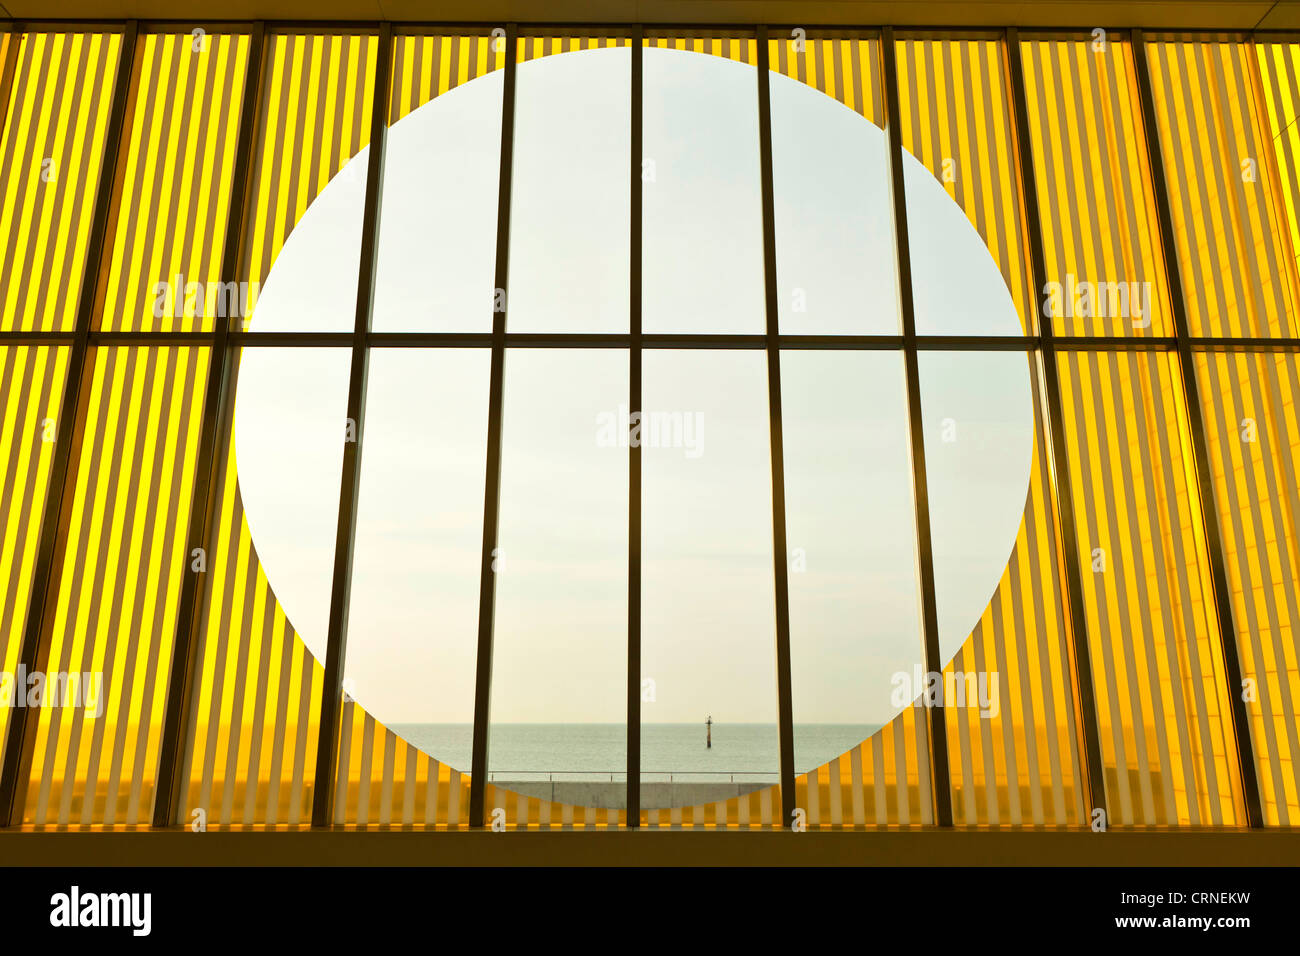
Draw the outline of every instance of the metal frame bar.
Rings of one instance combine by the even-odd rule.
[[[640,826],[641,707],[642,461],[640,443],[631,441],[633,426],[629,421],[627,657],[626,825],[632,829]],[[629,413],[639,413],[642,404],[642,211],[643,95],[643,31],[637,26],[632,37],[631,53],[630,226],[629,299]]]
[[[1077,719],[1077,744],[1083,763],[1088,815],[1100,808],[1109,818],[1088,632],[1067,446],[1052,317],[1041,312],[1037,295],[1032,295],[1039,345],[1034,351],[1040,386],[1040,414],[1046,413],[1046,432],[1055,496],[1059,549],[1065,572],[1065,594],[1070,630],[1071,679]],[[1008,28],[1003,39],[1005,49],[1026,232],[1029,241],[1031,289],[1043,288],[1047,280],[1047,273],[1019,37],[1017,29]]]
[[[182,580],[156,781],[153,825],[160,828],[175,822],[180,808],[185,754],[204,603],[206,573],[187,570]],[[229,321],[217,320],[209,337],[210,358],[187,535],[187,555],[196,547],[210,554],[219,506],[216,495],[225,458],[220,453],[221,443],[227,436],[234,360]],[[240,264],[240,256],[248,213],[249,173],[255,148],[256,128],[267,62],[264,23],[258,22],[251,31],[225,239],[221,262],[222,282],[237,281]]]
[[[776,286],[776,199],[772,176],[772,96],[768,59],[767,26],[758,28],[758,156],[763,198],[763,276],[767,318],[767,422],[772,468],[772,561],[776,598],[776,724],[779,737],[781,784],[781,827],[791,827],[798,811],[794,788],[794,696],[790,662],[790,614],[789,547],[785,535],[785,449],[781,424],[781,391],[780,294]]]
[[[942,673],[944,668],[938,637],[937,605],[929,511],[922,408],[905,189],[896,54],[894,29],[885,26],[880,41],[895,234],[899,300],[904,344],[903,352],[907,396],[916,529],[917,559],[921,596],[922,646],[927,672]],[[935,706],[925,706],[935,824],[942,827],[952,827],[952,799],[943,695]]]
[[[1177,346],[1178,359],[1199,494],[1226,682],[1244,805],[1250,827],[1264,827],[1264,815],[1247,709],[1241,693],[1242,671],[1219,521],[1220,513],[1209,462],[1208,445],[1192,348],[1187,337],[1189,326],[1169,194],[1143,32],[1133,30],[1131,44],[1154,195],[1158,217]]]
[[[780,787],[782,810],[780,826],[791,827],[797,811],[796,797],[788,576],[788,552],[785,500],[779,329],[779,295],[777,281],[768,33],[766,27],[759,27],[757,33],[758,118],[764,261],[766,340],[774,572],[777,699]]]
[[[9,37],[4,60],[0,65],[0,136],[4,131],[8,117],[8,106],[24,31],[24,25],[19,21],[12,21],[1,31]]]
[[[353,440],[344,442],[344,447],[327,644],[313,791],[312,827],[326,827],[333,822],[336,773],[340,732],[343,671],[346,649],[366,403],[369,357],[367,337],[371,324],[376,271],[392,56],[392,26],[386,23],[380,28],[375,72],[365,200],[362,229],[354,338],[353,342],[347,420],[353,431]]]
[[[498,536],[502,447],[504,364],[506,345],[506,319],[509,306],[508,284],[514,121],[517,66],[517,26],[512,23],[506,26],[506,59],[504,67],[499,175],[498,214],[495,272],[496,290],[506,290],[502,310],[494,309],[489,386],[488,423],[476,669],[475,702],[471,765],[469,825],[473,828],[483,827],[487,783],[494,616],[496,591],[495,584],[494,553]]]
[[[139,49],[137,24],[128,20],[122,33],[110,115],[76,315],[76,323],[58,422],[56,441],[20,653],[18,664],[28,672],[44,671],[50,647],[68,526],[75,494],[73,482],[82,439],[93,371],[91,332],[95,322],[101,282],[106,278],[100,265],[104,261],[118,180],[124,169],[125,144],[122,135],[135,93],[133,81]],[[0,776],[0,825],[20,825],[39,717],[29,708],[12,708]]]
[[[767,349],[768,341],[766,334],[722,333],[642,333],[641,344],[644,349]],[[365,337],[369,348],[491,348],[491,332],[370,332]],[[777,339],[780,349],[892,351],[904,348],[904,338],[899,335],[780,334]],[[355,340],[355,332],[248,332],[232,328],[227,339],[237,347],[350,347]],[[1042,335],[1002,336],[919,335],[914,340],[917,350],[1030,351],[1043,347]],[[630,348],[634,338],[626,333],[507,333],[505,337],[507,348]],[[1052,346],[1059,350],[1110,351],[1176,351],[1179,340],[1174,336],[1052,336]],[[88,340],[95,345],[188,346],[210,344],[212,333],[169,331],[90,331]],[[1240,351],[1283,352],[1300,351],[1300,338],[1187,336],[1186,341],[1194,351]],[[70,345],[77,340],[77,332],[45,331],[0,331],[0,345]]]

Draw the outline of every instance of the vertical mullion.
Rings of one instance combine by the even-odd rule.
[[[1219,512],[1208,455],[1207,440],[1189,332],[1169,194],[1164,169],[1152,88],[1142,30],[1132,31],[1131,44],[1142,111],[1142,119],[1164,254],[1163,258],[1170,295],[1179,365],[1194,461],[1217,616],[1226,687],[1236,745],[1236,755],[1248,822],[1251,827],[1263,827],[1264,819],[1247,709],[1241,693],[1242,673],[1220,529]]]
[[[8,34],[9,39],[4,62],[0,66],[0,134],[3,134],[8,114],[8,105],[19,55],[19,51],[25,31],[25,25],[15,20],[7,26],[3,32]]]
[[[640,802],[641,712],[641,619],[642,460],[639,440],[634,442],[629,432],[628,596],[627,673],[626,819],[628,827],[639,827]],[[639,25],[632,31],[631,48],[630,231],[629,310],[630,333],[629,364],[629,410],[638,417],[629,421],[630,430],[636,428],[630,421],[638,421],[642,400],[642,192],[641,156],[643,151],[643,29]]]
[[[474,721],[471,764],[469,826],[483,827],[488,764],[488,747],[495,597],[494,553],[498,535],[502,441],[503,387],[506,317],[510,294],[506,290],[499,310],[494,304],[490,373],[483,527],[481,557]],[[498,215],[495,272],[496,289],[507,290],[515,98],[517,25],[510,24],[506,27],[499,174]]]
[[[757,34],[758,108],[765,288],[766,340],[772,505],[776,632],[776,660],[781,802],[781,827],[791,826],[796,810],[795,770],[788,586],[788,556],[786,526],[780,366],[778,291],[777,287],[768,36],[766,27],[759,27]]]
[[[369,360],[368,336],[372,317],[391,76],[392,24],[384,21],[379,31],[373,96],[366,189],[362,229],[355,325],[353,338],[347,418],[352,430],[352,441],[345,441],[342,470],[325,668],[314,781],[312,827],[327,827],[333,822],[336,766],[340,733],[342,678],[346,647],[362,449]]]
[[[924,657],[928,673],[943,673],[943,663],[938,636],[936,591],[934,574],[916,331],[906,204],[895,42],[893,27],[885,27],[882,32],[881,49],[896,247],[899,299],[902,325],[911,459],[913,477],[918,569],[920,578]],[[950,774],[943,699],[941,694],[937,703],[925,707],[931,765],[930,769],[935,823],[944,827],[952,825]]]
[[[1048,423],[1047,435],[1055,489],[1057,526],[1059,530],[1071,634],[1070,643],[1072,680],[1086,777],[1085,782],[1089,814],[1099,809],[1109,818],[1106,796],[1081,569],[1065,431],[1052,317],[1038,308],[1038,296],[1033,296],[1038,344],[1034,351]],[[1046,288],[1047,272],[1033,161],[1022,60],[1017,29],[1008,28],[1004,40],[1015,128],[1025,226],[1030,248],[1031,288]]]
[[[207,572],[187,571],[182,581],[160,750],[153,820],[154,827],[167,827],[176,821],[183,781],[183,764],[203,603],[203,587]],[[216,320],[211,338],[208,374],[187,535],[187,556],[197,547],[209,555],[217,512],[218,473],[225,461],[218,448],[226,434],[233,361],[229,321]],[[253,26],[249,46],[229,210],[219,276],[224,284],[238,281],[239,259],[247,216],[248,174],[255,145],[256,122],[264,65],[265,23],[260,21]]]
[[[82,440],[94,363],[89,361],[90,339],[102,279],[101,273],[116,183],[124,168],[123,132],[132,91],[137,53],[138,21],[129,20],[122,31],[114,91],[101,168],[77,309],[74,338],[70,351],[53,458],[19,660],[19,668],[28,673],[44,671],[52,635],[67,529],[75,496],[76,469],[73,464]],[[31,707],[12,709],[0,777],[0,826],[20,824],[38,721]]]

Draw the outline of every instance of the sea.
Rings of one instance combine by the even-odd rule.
[[[713,722],[711,747],[707,746],[705,723],[642,724],[642,782],[776,782],[779,776],[778,730],[775,724]],[[491,725],[488,775],[496,781],[622,781],[626,770],[626,725],[589,723],[565,724],[520,723]],[[794,731],[796,774],[814,769],[851,749],[880,729],[878,724],[795,724]],[[471,767],[472,724],[396,724],[390,729],[416,747],[449,766],[466,771]]]

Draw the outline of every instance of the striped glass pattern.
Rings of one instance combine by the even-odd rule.
[[[469,802],[469,774],[453,768],[417,748],[386,727],[354,702],[345,698],[341,706],[339,761],[335,785],[335,822],[339,824],[372,825],[419,825],[456,828],[467,826]]]
[[[351,158],[368,145],[378,39],[372,35],[277,35],[267,37],[267,63],[250,175],[251,199],[240,279],[249,283],[249,300],[253,302],[283,244],[314,198]],[[321,331],[351,330],[355,322],[356,270],[352,270],[340,291],[316,317]],[[345,224],[346,239],[360,260],[361,216],[358,208],[354,224]]]
[[[1213,353],[1196,357],[1220,527],[1222,533],[1243,675],[1250,728],[1266,821],[1269,825],[1296,826],[1300,819],[1300,637],[1297,592],[1300,581],[1300,549],[1297,522],[1300,518],[1300,427],[1295,400],[1300,393],[1300,361],[1295,354]]]
[[[944,671],[955,675],[982,674],[998,681],[997,712],[988,714],[969,704],[945,707],[954,822],[967,824],[1057,826],[1086,824],[1078,745],[1079,735],[1071,673],[1070,637],[1061,584],[1063,571],[1057,550],[1057,530],[1043,423],[1035,413],[1033,455],[1022,521],[1003,576],[971,635]],[[941,442],[937,407],[926,413],[926,457],[929,464],[931,503],[941,496],[960,501],[951,489],[940,486],[940,475],[954,473],[938,466],[943,455],[971,443],[997,445],[1003,422],[980,420],[978,407],[958,413],[959,442]],[[940,353],[929,352],[919,356],[924,403],[928,383],[960,366],[989,380],[1024,373],[1024,356],[1013,353],[960,354],[952,364]],[[931,506],[932,538],[936,555],[965,537],[957,525],[962,519]],[[936,587],[941,623],[951,582],[937,574]],[[961,482],[979,482],[978,471],[961,470]],[[1038,409],[1037,376],[1029,375]]]
[[[134,107],[127,120],[125,165],[114,207],[117,212],[99,328],[114,331],[199,331],[211,329],[216,317],[233,317],[241,307],[237,290],[233,296],[221,285],[221,250],[228,218],[241,100],[249,47],[248,36],[197,33],[149,34],[140,39]]]
[[[745,63],[757,64],[757,42],[754,38],[736,34],[734,31],[690,30],[674,32],[670,35],[660,35],[648,30],[643,40],[645,46],[715,55]]]
[[[208,349],[111,347],[95,350],[84,430],[74,458],[69,519],[54,586],[54,606],[46,671],[103,674],[100,707],[41,708],[23,822],[38,825],[99,824],[147,824],[152,806],[159,739],[182,574],[190,573],[184,538],[191,497]]]
[[[1106,791],[1112,825],[1236,825],[1244,820],[1219,639],[1186,416],[1175,357],[1168,353],[1069,353],[1061,356],[1061,389]]]
[[[796,778],[796,806],[806,809],[808,826],[829,829],[888,824],[902,826],[933,824],[933,799],[930,775],[926,715],[922,706],[916,703],[898,715],[869,739],[840,757]]]
[[[477,35],[413,35],[394,38],[391,95],[388,123],[392,125],[412,111],[430,100],[470,81],[504,66],[505,52],[505,38]]]
[[[808,36],[805,30],[803,36],[796,35],[768,41],[770,70],[807,84],[831,97],[880,127],[885,125],[882,83],[878,62],[878,40],[859,36],[819,35]]]
[[[1269,132],[1265,127],[1255,95],[1256,62],[1248,47],[1241,43],[1171,39],[1146,42],[1155,105],[1190,334],[1204,336],[1290,336],[1296,333],[1295,309],[1296,291],[1294,256],[1284,245],[1290,233],[1281,206]]]
[[[86,265],[86,251],[97,188],[104,165],[104,149],[122,39],[116,33],[8,33],[2,63],[12,62],[0,152],[0,331],[70,331],[75,323],[75,312]]]
[[[1012,119],[1000,41],[992,40],[950,40],[917,38],[896,40],[901,138],[904,147],[941,182],[975,227],[1004,277],[1024,329],[1028,327],[1031,294],[1023,232],[1016,156],[1012,136]],[[934,315],[924,308],[924,299],[918,295],[916,322],[917,334],[962,334],[968,331],[960,315]],[[942,274],[924,274],[925,259],[917,257],[913,264],[915,286],[922,291],[926,282],[943,282]]]
[[[550,35],[520,36],[517,42],[516,61],[520,63],[550,55],[585,50],[630,46],[630,39],[598,34],[592,35]]]
[[[1297,257],[1300,253],[1300,131],[1295,122],[1300,111],[1300,43],[1256,42],[1255,47],[1260,77],[1260,105],[1268,120],[1268,134],[1272,142],[1272,154],[1276,161],[1277,191],[1286,219],[1286,230],[1279,238],[1287,272],[1292,278],[1292,288],[1296,288]]]
[[[254,548],[238,485],[234,434],[224,436],[225,450],[215,489],[218,512],[210,550],[199,625],[198,664],[192,690],[191,720],[182,770],[188,786],[178,811],[184,823],[195,810],[202,810],[213,828],[244,823],[295,825],[310,819],[324,669],[306,646],[274,596]],[[346,414],[347,349],[287,349],[276,352],[284,364],[285,388],[311,392],[314,404],[341,420]],[[337,513],[304,515],[305,520],[334,522]],[[247,359],[253,350],[244,350],[235,357],[237,363]]]
[[[30,596],[40,529],[50,477],[49,470],[55,447],[68,355],[67,348],[0,346],[0,393],[4,419],[0,423],[0,537],[0,674],[15,675]],[[0,704],[0,757],[2,759],[11,706]],[[11,695],[27,692],[14,676]]]
[[[1055,335],[1139,336],[1172,334],[1172,322],[1131,48],[1124,39],[1109,37],[1072,40],[1034,40],[1021,43],[1034,174],[1037,187],[1048,287],[1040,291],[1040,308],[1051,316]]]

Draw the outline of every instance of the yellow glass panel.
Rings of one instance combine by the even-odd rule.
[[[1032,292],[1022,231],[1017,164],[1012,135],[1012,119],[1000,41],[990,40],[903,39],[896,41],[901,136],[904,148],[918,159],[941,183],[970,219],[1001,272],[1025,329]],[[965,331],[960,315],[928,316],[918,311],[917,331],[922,334],[961,334]]]
[[[1286,231],[1279,238],[1292,289],[1296,287],[1297,256],[1300,252],[1300,129],[1295,122],[1300,112],[1300,44],[1256,42],[1255,47],[1260,76],[1257,99],[1268,120],[1268,133],[1272,141],[1272,155],[1277,167],[1266,166],[1264,171],[1275,178],[1277,195],[1286,220]]]
[[[1023,515],[1005,570],[971,634],[944,670],[946,688],[951,674],[953,692],[944,707],[954,821],[967,824],[1055,826],[1086,824],[1069,629],[1061,585],[1062,575],[1044,429],[1035,413],[1032,455]],[[940,405],[926,408],[926,451],[939,618],[961,585],[948,570],[951,554],[972,536],[972,526],[962,526],[967,516],[936,504],[942,500],[962,502],[967,513],[977,508],[977,499],[967,490],[992,477],[979,471],[978,461],[965,457],[970,446],[998,450],[1011,460],[1022,447],[1008,437],[1015,432],[993,407],[974,394],[952,421],[961,441],[943,441]],[[940,378],[966,375],[983,382],[1028,377],[1038,409],[1037,380],[1022,353],[922,353],[919,357],[923,400],[942,391]]]
[[[310,821],[324,669],[300,637],[278,601],[258,558],[240,492],[234,434],[225,437],[215,493],[217,508],[198,630],[197,669],[192,691],[192,724],[181,772],[188,781],[178,821],[186,824],[195,810],[202,810],[211,828],[252,823],[295,825]],[[348,350],[332,348],[243,350],[239,363],[272,359],[283,372],[283,388],[309,397],[309,403],[327,417],[345,418]],[[293,518],[301,528],[328,526],[329,551],[315,566],[332,567],[336,504],[320,509],[313,504]],[[286,468],[292,468],[295,450],[285,450]],[[264,456],[268,450],[254,444],[251,454]],[[304,542],[302,555],[317,554]]]
[[[55,589],[53,627],[46,673],[80,675],[83,697],[41,709],[23,820],[38,825],[147,823],[151,811],[168,672],[182,580],[191,565],[184,540],[190,507],[208,357],[206,348],[104,348],[93,353],[85,424],[68,492],[73,497]]]
[[[849,35],[810,33],[806,31],[779,38],[769,38],[769,70],[805,83],[835,99],[882,128],[885,124],[884,102],[876,39]]]
[[[0,147],[0,331],[71,331],[86,265],[86,251],[104,153],[121,43],[120,35],[106,33],[24,33],[10,39],[16,61]]]
[[[1247,45],[1233,42],[1172,40],[1148,41],[1147,46],[1155,108],[1190,332],[1202,336],[1282,336],[1295,334],[1295,255],[1282,251],[1287,235],[1269,139],[1255,95],[1255,63]]]
[[[1176,359],[1171,353],[1066,353],[1060,362],[1062,399],[1103,764],[1111,825],[1238,825],[1244,820],[1219,639],[1185,409]]]
[[[388,123],[392,125],[412,111],[430,100],[472,80],[503,67],[505,62],[505,38],[488,35],[419,35],[399,36],[394,39],[390,106]]]
[[[65,348],[0,346],[0,393],[4,419],[0,423],[0,511],[0,675],[10,675],[11,684],[0,688],[0,755],[2,759],[11,707],[27,689],[26,681],[19,681],[16,671],[31,593],[36,556],[49,482],[69,350]]]
[[[245,306],[236,290],[223,286],[221,257],[228,219],[242,99],[250,40],[242,35],[188,33],[146,35],[140,39],[134,105],[125,127],[126,145],[108,263],[100,328],[115,331],[195,331],[211,329],[215,319],[237,317]]]
[[[339,171],[369,143],[378,40],[375,36],[349,35],[275,35],[268,38],[265,54],[268,58],[251,171],[251,204],[240,279],[247,282],[250,303],[254,303],[280,249],[312,201]],[[361,211],[359,207],[348,221],[336,224],[340,241],[348,243],[358,267],[341,274],[324,302],[315,303],[314,329],[325,331],[351,330],[355,322],[356,287],[361,239]],[[365,170],[356,166],[356,173],[364,177]]]
[[[1300,361],[1295,354],[1223,353],[1196,356],[1215,493],[1232,598],[1232,607],[1242,665],[1251,735],[1266,822],[1270,825],[1293,826],[1300,822],[1300,642],[1297,594],[1300,577],[1299,493],[1300,433],[1295,399],[1300,392]]]
[[[1091,38],[1072,40],[1036,40],[1021,42],[1029,126],[1047,273],[1039,307],[1051,317],[1056,335],[1170,335],[1172,324],[1145,138],[1130,43],[1111,36],[1099,41]]]

